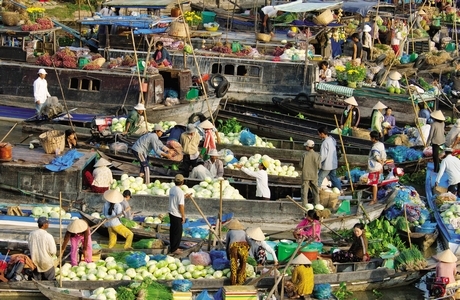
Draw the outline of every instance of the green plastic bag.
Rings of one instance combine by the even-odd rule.
[[[232,41],[232,47],[231,45],[232,51],[233,53],[241,51],[242,46],[241,45],[238,41],[234,41],[233,43]]]

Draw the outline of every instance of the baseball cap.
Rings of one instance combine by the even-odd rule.
[[[45,217],[39,217],[37,221],[37,222],[39,226],[40,227],[44,225],[45,224],[49,223],[49,220]]]
[[[175,177],[175,181],[184,181],[184,176],[181,174],[177,174]]]
[[[310,140],[307,140],[303,145],[307,147],[313,148],[315,144],[314,141]]]

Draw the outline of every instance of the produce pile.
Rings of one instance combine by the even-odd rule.
[[[77,55],[67,47],[58,51],[52,56],[47,53],[44,54],[37,59],[36,64],[49,67],[54,65],[56,67],[72,68],[73,69],[77,68]]]
[[[384,65],[387,66],[393,63],[393,65],[399,65],[400,61],[397,59],[393,50],[389,45],[383,44],[375,44],[372,50],[372,59],[375,59],[381,55],[384,54],[386,55],[386,59],[384,61]]]
[[[112,118],[110,129],[112,133],[119,133],[124,132],[124,130],[126,123],[127,118],[123,117],[119,117],[121,118]],[[177,124],[175,121],[161,121],[157,124],[159,124],[162,126],[165,131],[173,127]],[[148,130],[152,131],[155,125],[155,124],[147,122]]]
[[[72,217],[70,213],[66,213],[66,211],[57,206],[53,207],[45,206],[37,206],[32,209],[32,215],[31,213],[30,217],[38,218],[40,217],[53,218],[59,218],[61,215],[62,219],[79,219],[76,217]]]
[[[404,242],[400,238],[396,228],[389,221],[384,218],[380,218],[375,220],[370,223],[365,225],[365,234],[368,241],[368,252],[371,257],[376,257],[378,256],[387,249],[387,245],[390,244],[397,248],[400,251],[406,249]]]
[[[408,227],[412,227],[422,225],[429,219],[429,212],[426,208],[425,203],[421,200],[420,196],[416,190],[412,186],[394,185],[393,190],[397,192],[393,200],[395,204],[385,211],[385,216],[388,220],[393,221],[394,225],[398,218],[404,218],[405,210],[406,212],[407,218],[410,223]],[[403,226],[397,229],[404,230],[405,226]]]
[[[221,132],[218,133],[222,144],[224,144],[243,145],[240,141],[240,136],[243,131],[236,133],[229,132],[227,135]],[[275,148],[271,142],[266,142],[261,138],[259,136],[255,135],[255,139],[256,141],[254,145],[251,145],[255,147],[271,148]]]
[[[116,300],[117,298],[117,291],[113,288],[106,288],[100,287],[92,291],[92,292],[89,298],[92,299],[112,300]]]
[[[123,174],[120,180],[116,181],[111,185],[111,189],[117,190],[121,192],[125,190],[130,190],[132,194],[145,195],[168,196],[170,188],[174,186],[174,182],[166,183],[162,183],[158,180],[148,185],[144,184],[143,178],[139,177],[128,176],[127,174]],[[192,196],[202,198],[220,198],[220,184],[219,180],[208,177],[205,180],[190,188],[186,184],[179,187],[187,194],[192,194]],[[238,190],[231,186],[228,180],[222,181],[223,191],[223,198],[228,199],[246,199],[240,195]]]
[[[424,269],[427,265],[427,263],[421,252],[417,248],[413,247],[412,248],[406,249],[400,252],[400,253],[394,260],[395,266],[395,270],[404,271],[413,271],[420,270]]]
[[[299,173],[296,171],[294,166],[281,165],[280,160],[276,160],[271,158],[267,155],[256,154],[248,158],[245,156],[241,157],[239,161],[232,164],[231,163],[227,164],[226,168],[235,169],[235,165],[241,165],[248,169],[252,171],[257,171],[259,165],[261,161],[269,161],[269,166],[267,169],[267,173],[270,175],[282,176],[293,177],[298,177]]]
[[[31,21],[27,21],[27,23],[26,24],[21,26],[22,31],[36,31],[41,30],[50,29],[54,27],[54,25],[51,19],[46,17],[42,17],[44,18],[38,18],[36,19],[36,23],[32,23]]]
[[[458,219],[460,216],[460,204],[457,204],[455,200],[453,201],[455,202],[450,202],[444,201],[442,205],[439,207],[439,211],[441,211],[441,216],[443,220],[443,223],[448,225],[448,226],[453,228],[455,230],[455,234],[460,234],[460,228],[459,224]],[[452,193],[451,195],[454,197],[444,196],[443,195],[444,199],[451,199],[455,197]],[[447,193],[445,194],[449,194],[451,193]]]

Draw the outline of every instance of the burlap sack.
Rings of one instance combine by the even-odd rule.
[[[320,204],[322,205],[326,208],[330,208],[333,211],[338,209],[339,203],[339,198],[338,200],[339,194],[334,193],[332,192],[328,192],[322,189],[321,188],[319,192]]]

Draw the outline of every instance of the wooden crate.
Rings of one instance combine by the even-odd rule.
[[[430,49],[430,39],[428,38],[424,38],[422,39],[408,39],[409,51],[409,53],[415,52],[419,54],[426,52],[428,52]]]

